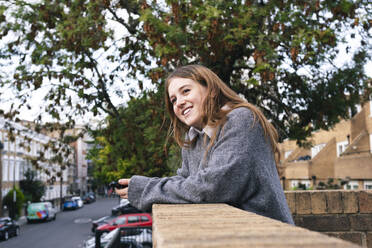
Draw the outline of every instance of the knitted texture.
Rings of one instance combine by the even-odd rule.
[[[241,107],[233,110],[227,116],[227,121],[224,126],[217,131],[216,141],[206,155],[209,139],[203,132],[197,133],[195,144],[190,147],[182,149],[182,166],[177,172],[176,176],[160,178],[137,176],[132,177],[129,186],[129,200],[133,206],[148,212],[154,203],[227,203],[238,208],[288,223],[293,224],[293,220],[288,207],[277,172],[274,158],[269,141],[264,135],[263,130],[258,120],[254,121],[254,116],[248,108]]]

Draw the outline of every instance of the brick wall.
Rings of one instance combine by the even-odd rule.
[[[372,133],[372,120],[371,116],[372,118],[371,109],[371,105],[368,101],[364,106],[365,109],[366,107],[366,130],[367,128],[368,133]]]
[[[335,125],[332,129],[328,130],[318,130],[313,133],[311,139],[312,140],[314,145],[325,143],[328,143],[329,140],[335,137],[336,138],[336,142],[345,141],[347,140],[347,135],[350,135],[351,123],[350,121],[342,120],[340,122]]]
[[[337,159],[337,166],[335,166],[335,173],[334,177],[337,178],[344,178],[349,177],[354,179],[360,179],[371,180],[372,178],[372,168],[371,164],[372,158],[372,153],[365,153],[361,154],[357,154],[353,156],[344,156]],[[362,183],[361,188],[363,188],[363,184]]]
[[[362,110],[351,119],[351,140],[355,139],[358,136],[361,131],[361,130],[365,130],[367,126],[366,117],[367,117],[367,113],[366,108],[363,108]]]
[[[153,227],[153,248],[224,248],[228,247],[235,248],[288,248],[292,247],[311,248],[358,248],[359,246],[346,241],[302,228],[291,225],[230,206],[226,204],[154,204],[152,208]]]
[[[372,190],[364,190],[358,191],[346,190],[327,190],[323,191],[285,191],[288,204],[291,210],[296,225],[302,227],[315,231],[321,232],[331,236],[347,240],[364,247],[372,248]]]
[[[311,162],[310,173],[310,175],[316,175],[317,178],[320,179],[332,178],[334,174],[334,162],[337,157],[336,144],[336,138],[334,137],[329,140],[329,141],[325,147],[319,152]]]

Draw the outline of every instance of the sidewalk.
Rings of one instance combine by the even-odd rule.
[[[21,225],[19,226],[26,224],[27,223],[27,219],[26,216],[21,216],[17,221],[18,225]]]

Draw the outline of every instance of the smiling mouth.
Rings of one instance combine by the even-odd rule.
[[[191,110],[191,107],[189,107],[185,109],[182,113],[183,116],[184,114],[184,116],[188,114]]]

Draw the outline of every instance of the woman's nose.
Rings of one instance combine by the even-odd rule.
[[[177,107],[181,107],[185,104],[185,100],[182,96],[181,98],[178,98],[176,104]]]

